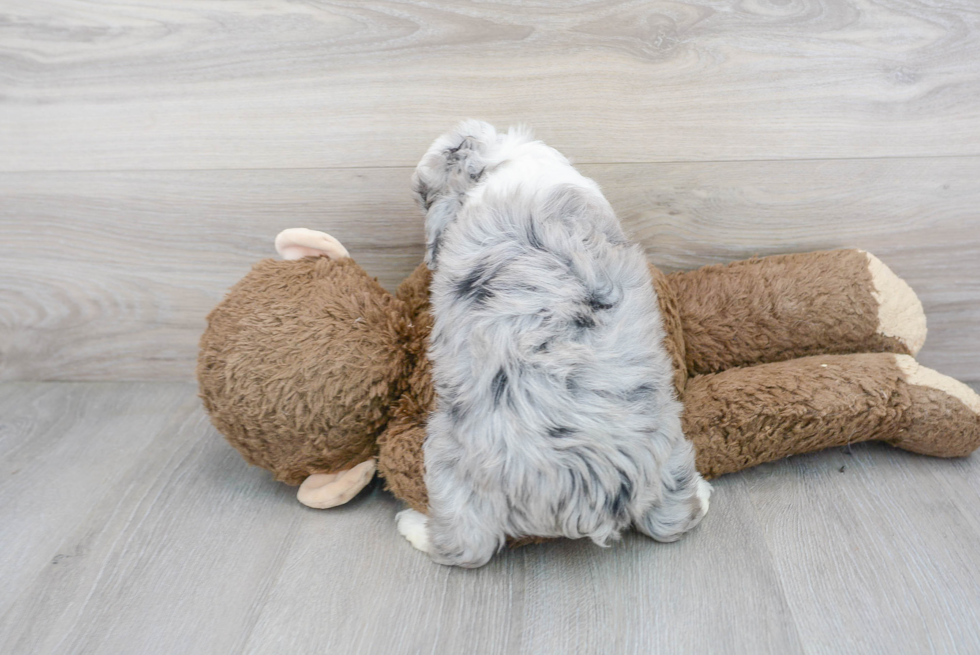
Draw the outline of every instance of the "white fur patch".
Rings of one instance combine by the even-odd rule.
[[[428,553],[430,549],[427,527],[428,517],[412,509],[407,509],[400,512],[396,515],[396,522],[398,531],[412,546],[421,551]]]
[[[709,510],[710,504],[710,499],[713,489],[712,485],[703,479],[698,480],[697,492],[697,496],[701,506],[701,516],[706,515]]]

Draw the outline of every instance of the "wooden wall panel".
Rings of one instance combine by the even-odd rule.
[[[303,226],[326,230],[341,239],[364,268],[391,290],[418,263],[423,251],[422,220],[408,190],[409,167],[345,170],[173,171],[3,174],[0,178],[0,371],[2,379],[104,380],[109,379],[191,379],[197,341],[207,312],[256,260],[272,255],[272,239],[284,227]],[[861,247],[876,253],[920,293],[929,316],[930,336],[920,361],[967,380],[980,380],[980,356],[975,343],[980,315],[980,158],[926,158],[897,160],[585,165],[583,171],[600,182],[628,229],[644,243],[651,259],[668,271],[759,255],[839,247]]]
[[[0,170],[104,170],[412,166],[430,141],[458,119],[477,116],[502,125],[522,121],[532,124],[543,138],[582,163],[835,158],[980,154],[980,17],[972,0],[655,0],[648,2],[533,3],[436,2],[293,2],[114,0],[90,4],[65,0],[13,0],[0,9]]]

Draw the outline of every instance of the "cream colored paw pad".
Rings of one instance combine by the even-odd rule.
[[[908,355],[896,355],[896,363],[904,375],[908,384],[927,387],[945,392],[961,401],[974,413],[980,414],[980,395],[976,394],[969,386],[957,380],[921,365]]]
[[[869,252],[863,252],[868,258],[868,269],[871,275],[874,289],[871,294],[878,304],[879,334],[898,339],[908,348],[912,355],[918,354],[924,344],[927,332],[926,319],[922,305],[916,294],[907,283],[896,275],[880,260]]]

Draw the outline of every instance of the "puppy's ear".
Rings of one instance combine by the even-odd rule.
[[[482,177],[494,149],[501,138],[492,126],[481,121],[469,120],[462,123],[436,140],[419,163],[413,177],[413,189],[420,206],[426,209],[440,196],[463,193]]]
[[[416,201],[426,214],[426,238],[427,242],[426,263],[433,270],[436,265],[441,235],[446,226],[453,220],[461,205],[466,192],[479,182],[490,163],[489,159],[500,138],[493,126],[481,121],[468,120],[461,123],[453,130],[438,138],[431,146],[418,165],[412,179],[412,186]]]
[[[483,175],[487,165],[487,156],[496,139],[496,132],[489,134],[481,134],[476,136],[469,134],[464,135],[456,145],[445,148],[441,154],[441,158],[448,173],[450,186],[462,191],[477,183]]]
[[[460,199],[455,196],[443,196],[431,204],[427,213],[425,223],[426,245],[425,263],[430,270],[436,270],[438,257],[444,230],[455,217],[461,205]]]

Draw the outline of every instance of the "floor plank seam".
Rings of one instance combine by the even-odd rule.
[[[921,160],[975,159],[980,157],[980,152],[967,154],[903,155],[856,157],[807,157],[715,159],[690,159],[605,161],[578,160],[572,155],[568,155],[576,166],[633,166],[656,165],[697,165],[822,162]],[[245,172],[322,171],[395,170],[403,169],[410,170],[415,169],[415,164],[381,164],[377,165],[336,166],[230,167],[149,168],[91,169],[1,169],[0,174],[22,175],[27,174],[113,174],[138,173]],[[419,157],[425,152],[420,150]]]
[[[764,528],[759,518],[757,505],[753,496],[747,488],[747,484],[743,484],[743,491],[748,501],[747,506],[749,510],[747,518],[755,529],[764,550],[765,556],[770,566],[779,588],[782,602],[793,621],[792,629],[801,653],[809,655],[805,642],[800,631],[798,619],[785,588],[785,574],[776,563],[776,558],[772,550]]]
[[[280,574],[287,560],[289,552],[295,543],[299,530],[302,513],[295,513],[289,527],[287,535],[282,539],[276,553],[273,568],[266,575],[265,580],[260,587],[248,609],[244,621],[246,629],[230,652],[238,654],[246,653],[267,602],[280,578]],[[216,437],[221,435],[212,435]]]

